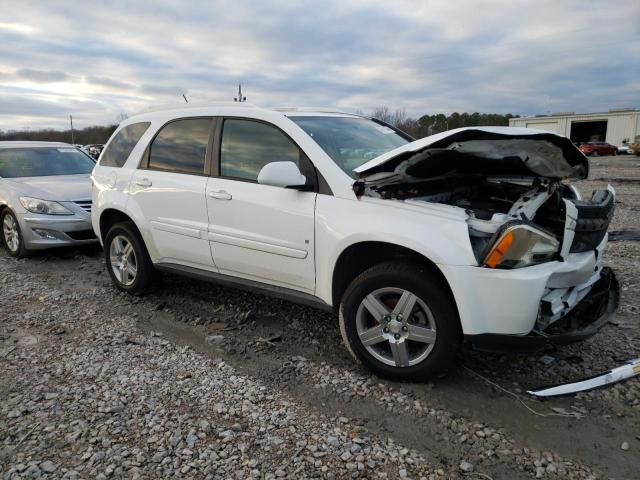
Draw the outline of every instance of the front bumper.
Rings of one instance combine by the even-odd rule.
[[[98,241],[93,231],[90,216],[78,214],[57,217],[48,215],[27,214],[17,214],[18,220],[26,248],[30,250],[38,250],[57,247],[91,244]]]
[[[474,349],[493,352],[518,352],[538,350],[548,345],[560,345],[572,343],[584,340],[598,332],[600,328],[606,324],[610,316],[617,309],[619,298],[619,285],[614,273],[610,268],[606,267],[600,271],[600,277],[597,282],[593,284],[590,290],[569,312],[542,331],[533,331],[526,335],[509,335],[488,333],[475,335],[465,335],[465,342],[472,345]]]

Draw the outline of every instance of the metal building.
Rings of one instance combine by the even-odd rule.
[[[606,142],[616,146],[622,146],[626,141],[632,143],[640,139],[640,110],[632,109],[612,109],[608,112],[577,114],[573,112],[561,112],[548,115],[540,115],[533,117],[527,117],[513,118],[509,120],[509,127],[527,127],[551,131],[566,136],[576,143],[598,140]]]

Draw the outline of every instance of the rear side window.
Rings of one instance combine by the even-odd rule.
[[[222,135],[220,157],[220,176],[247,180],[256,181],[259,173],[263,166],[272,162],[291,161],[300,166],[300,149],[286,135],[276,128],[260,122],[245,120],[229,119],[224,122]]]
[[[100,166],[117,167],[122,167],[128,158],[135,146],[146,131],[150,125],[150,122],[140,122],[123,127],[116,135],[102,154],[100,161]]]
[[[205,171],[205,162],[207,147],[209,140],[212,122],[212,118],[204,118],[200,119],[186,119],[174,121],[164,126],[159,132],[153,141],[150,148],[148,168],[179,173],[203,175]]]

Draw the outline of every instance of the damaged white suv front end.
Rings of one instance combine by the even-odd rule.
[[[567,343],[584,339],[594,334],[606,321],[608,314],[615,310],[618,300],[618,284],[611,270],[603,266],[602,257],[607,241],[607,228],[614,212],[615,192],[611,186],[594,192],[588,200],[582,199],[576,187],[567,181],[585,179],[588,175],[588,160],[567,138],[540,130],[492,127],[454,130],[413,142],[379,157],[355,169],[360,179],[354,187],[360,196],[402,201],[407,205],[424,206],[436,204],[465,212],[470,242],[477,262],[475,266],[443,264],[438,265],[449,282],[458,286],[452,289],[466,340],[479,349],[498,351],[537,348],[549,342]]]

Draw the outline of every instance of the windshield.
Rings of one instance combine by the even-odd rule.
[[[374,158],[410,142],[393,130],[370,119],[353,117],[292,116],[288,117],[303,129],[332,159],[347,174],[355,178],[353,170]]]
[[[90,174],[95,164],[90,157],[73,147],[47,147],[43,148],[16,148],[0,149],[0,177],[8,178],[84,174]]]

